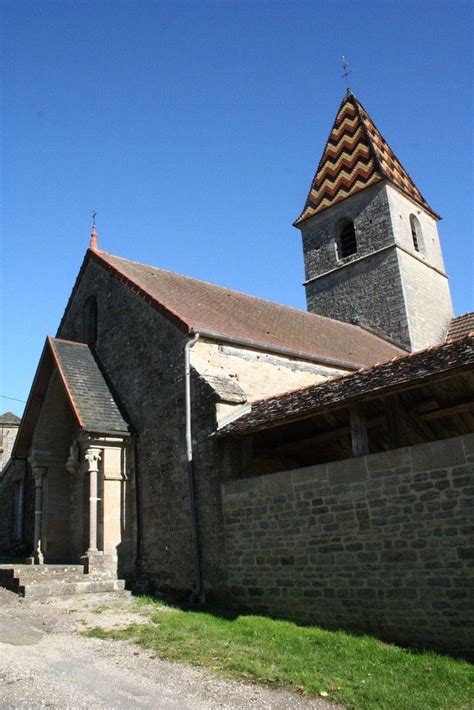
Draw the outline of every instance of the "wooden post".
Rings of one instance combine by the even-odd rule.
[[[395,449],[403,446],[403,435],[399,397],[396,395],[385,398],[385,410],[387,422],[389,438],[389,443],[390,449]]]
[[[354,457],[362,456],[369,453],[369,448],[366,417],[365,416],[360,405],[356,403],[350,407],[350,425],[351,429],[352,451]]]

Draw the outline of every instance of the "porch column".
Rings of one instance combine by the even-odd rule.
[[[32,470],[35,482],[35,495],[34,540],[34,551],[33,556],[34,560],[34,564],[44,564],[44,558],[41,547],[42,536],[43,508],[43,482],[46,472],[46,467],[33,466]]]
[[[101,458],[101,449],[94,447],[87,447],[84,452],[84,457],[86,464],[86,470],[89,475],[89,544],[88,553],[97,552],[97,529],[98,519],[97,521],[98,499],[97,495],[98,489],[98,474],[99,462]]]

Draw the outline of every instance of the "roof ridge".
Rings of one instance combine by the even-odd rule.
[[[80,341],[75,341],[68,339],[50,336],[48,334],[47,338],[51,341],[57,341],[77,346],[82,346],[88,348],[89,348],[89,345]]]
[[[452,317],[452,321],[455,320],[459,320],[466,317],[474,315],[474,311],[468,311],[458,316],[454,316]]]

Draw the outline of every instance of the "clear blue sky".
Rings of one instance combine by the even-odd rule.
[[[96,208],[101,249],[303,308],[303,263],[299,232],[291,226],[303,205],[314,172],[344,90],[339,56],[346,54],[352,71],[351,86],[433,208],[443,215],[440,230],[456,313],[473,309],[472,237],[473,233],[472,66],[473,2],[387,0],[251,2],[240,0],[171,2],[5,1],[1,2],[3,55],[2,128],[2,378],[0,394],[26,399],[46,334],[54,335],[88,243],[92,211]],[[22,403],[0,398],[0,411],[22,412]]]

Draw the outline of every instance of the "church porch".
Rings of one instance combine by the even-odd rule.
[[[23,546],[31,550],[27,561],[31,569],[21,565],[1,566],[0,582],[22,593],[45,595],[59,591],[73,593],[84,591],[115,591],[124,587],[118,576],[131,576],[134,567],[135,529],[135,497],[130,452],[130,435],[88,345],[48,339],[40,363],[24,419],[23,434],[20,430],[17,455],[27,453],[27,475],[30,480],[30,505],[17,506],[13,525],[20,527],[18,516],[25,509]]]

